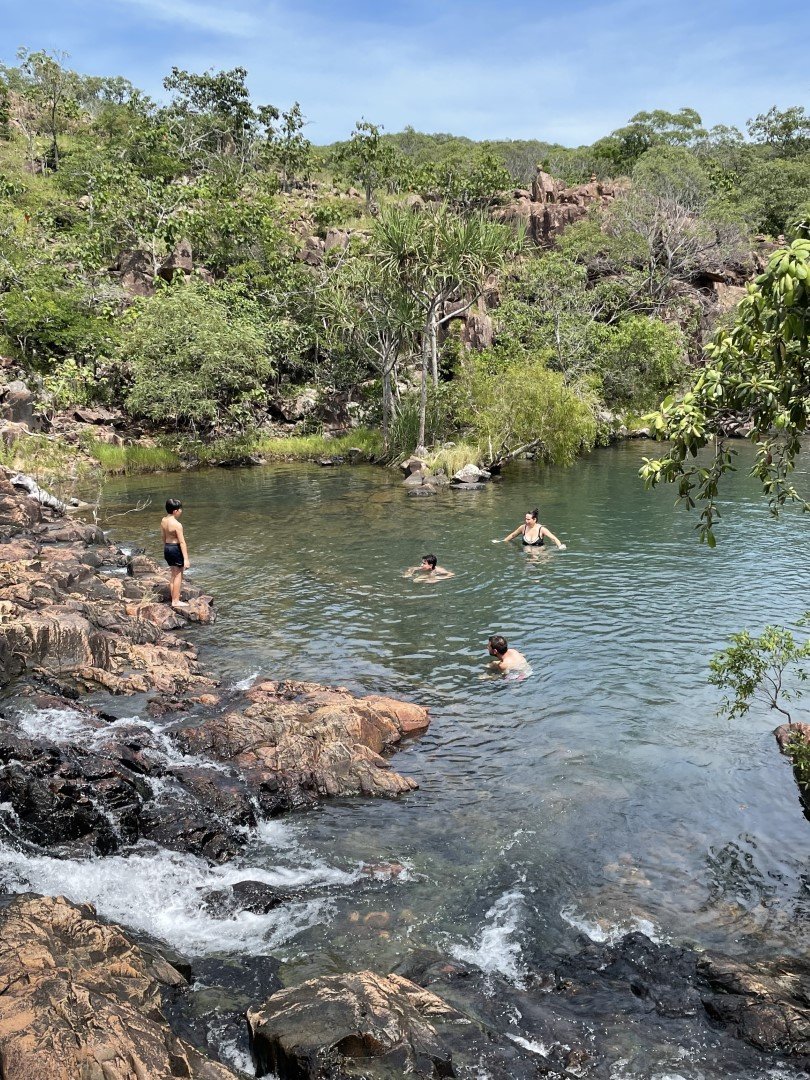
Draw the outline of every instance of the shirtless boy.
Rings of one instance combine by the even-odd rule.
[[[492,667],[502,672],[526,670],[529,666],[528,661],[518,650],[508,647],[507,640],[501,635],[492,635],[488,641],[488,652],[493,658]]]
[[[426,579],[432,579],[453,577],[455,573],[437,565],[437,557],[433,554],[422,555],[421,566],[411,567],[405,572],[405,576],[411,577],[415,574],[424,574]]]
[[[182,502],[176,499],[168,499],[165,505],[166,513],[161,522],[161,530],[164,547],[164,557],[170,569],[170,600],[173,607],[184,606],[180,600],[184,569],[191,567],[182,524],[178,521],[182,511]]]

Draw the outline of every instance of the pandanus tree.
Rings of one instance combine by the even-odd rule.
[[[324,288],[319,292],[319,309],[327,339],[344,345],[371,359],[381,378],[382,392],[382,431],[385,448],[388,449],[390,423],[395,414],[395,385],[397,364],[404,358],[413,354],[421,325],[421,313],[413,298],[396,275],[392,275],[379,261],[367,254],[357,258],[346,259],[333,268]]]
[[[419,429],[416,453],[425,454],[425,424],[429,372],[435,387],[438,383],[438,331],[442,324],[469,309],[481,296],[488,280],[522,244],[523,237],[512,228],[494,222],[483,214],[475,214],[462,218],[443,204],[420,213],[397,207],[384,211],[374,223],[372,241],[380,271],[398,282],[421,316],[421,355]],[[449,300],[456,301],[451,312],[444,310]]]

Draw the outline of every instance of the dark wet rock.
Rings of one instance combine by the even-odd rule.
[[[163,993],[164,1011],[176,1035],[216,1056],[221,1045],[225,1044],[250,1059],[249,1032],[245,1015],[248,1008],[280,989],[282,984],[278,976],[279,962],[270,956],[215,956],[195,959],[190,969],[194,990],[189,994],[182,986],[176,993]]]
[[[403,737],[425,731],[430,721],[426,708],[376,695],[358,698],[341,688],[330,689],[312,684],[267,682],[260,682],[244,695],[244,703],[171,733],[184,752],[229,763],[248,781],[264,813],[275,814],[311,803],[317,797],[353,794],[393,796],[416,788],[416,782],[393,771],[384,757]]]
[[[384,977],[366,971],[315,979],[272,995],[262,1006],[248,1010],[252,1052],[258,1076],[270,1072],[300,1080],[334,1080],[389,1078],[406,1075],[422,1079],[463,1075],[467,1069],[496,1080],[513,1080],[550,1074],[541,1058],[464,1015],[430,992],[396,975]]]
[[[703,993],[702,1004],[712,1018],[733,1029],[737,1037],[760,1049],[799,1059],[803,1068],[810,1069],[810,964],[779,961],[767,963],[749,964],[725,957],[708,955],[697,960],[697,973],[701,983],[708,987],[709,993]]]
[[[287,890],[283,890],[258,881],[244,880],[220,889],[207,889],[202,898],[203,907],[214,917],[227,918],[241,911],[247,911],[256,914],[265,914],[282,905],[301,898],[302,894]]]
[[[483,490],[487,488],[487,483],[483,482],[467,482],[463,483],[457,483],[451,484],[451,490],[459,492],[465,492]]]
[[[0,981],[4,989],[0,999],[0,1074],[6,1080],[165,1080],[182,1076],[190,1080],[236,1080],[234,1071],[213,1061],[171,1032],[161,1008],[161,993],[184,986],[183,975],[158,955],[151,955],[128,939],[118,927],[99,923],[91,906],[77,906],[61,898],[20,896],[0,911]]]
[[[436,488],[428,484],[424,484],[424,485],[411,488],[407,492],[408,497],[426,497],[435,496],[437,493]]]

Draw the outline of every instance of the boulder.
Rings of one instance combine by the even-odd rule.
[[[148,252],[138,249],[121,252],[112,267],[110,272],[118,281],[123,290],[131,297],[148,297],[154,295],[155,289],[155,268],[153,259]]]
[[[190,275],[194,269],[191,242],[186,238],[180,240],[172,252],[162,263],[158,271],[158,276],[167,281],[171,281],[176,274]]]
[[[161,994],[187,985],[184,975],[160,956],[134,945],[117,926],[101,924],[90,905],[77,906],[60,897],[17,896],[0,913],[0,979],[5,991],[0,997],[0,1075],[7,1080],[168,1080],[182,1076],[189,1080],[237,1080],[234,1071],[209,1059],[172,1033],[162,1011]]]
[[[34,422],[34,394],[24,381],[15,380],[0,387],[0,417],[14,423],[24,424],[30,428]]]
[[[259,1075],[273,1074],[305,1080],[376,1080],[404,1076],[434,1080],[438,1077],[483,1076],[521,1080],[539,1076],[537,1055],[487,1028],[422,987],[398,975],[380,976],[368,970],[310,980],[274,994],[262,1005],[247,1012],[253,1058]]]
[[[452,478],[452,483],[463,485],[478,484],[491,478],[491,474],[487,471],[482,469],[475,464],[469,463],[455,473]]]
[[[343,688],[331,689],[305,683],[276,683],[267,681],[258,684],[244,694],[243,703],[170,733],[183,752],[227,762],[241,774],[255,792],[261,811],[273,815],[311,804],[318,797],[357,794],[393,796],[415,789],[416,782],[393,771],[385,757],[404,737],[424,732],[430,723],[426,708],[378,695],[356,698]]]
[[[263,915],[298,898],[298,894],[287,890],[283,890],[259,881],[247,880],[240,881],[221,889],[207,889],[203,896],[203,906],[214,917],[231,918],[240,911]]]
[[[412,455],[400,464],[400,468],[408,475],[416,473],[425,473],[428,469],[427,463],[421,458]]]

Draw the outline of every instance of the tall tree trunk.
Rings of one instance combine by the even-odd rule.
[[[438,366],[437,343],[437,325],[435,315],[431,318],[430,327],[431,368],[432,374],[432,378],[434,389],[438,388]]]
[[[419,431],[417,441],[417,446],[414,452],[417,456],[426,456],[425,437],[427,394],[428,370],[430,351],[429,334],[423,338],[420,395],[419,420]]]
[[[382,430],[384,449],[387,451],[389,447],[389,424],[391,413],[391,402],[392,398],[391,387],[391,366],[385,361],[383,362],[382,383]]]

